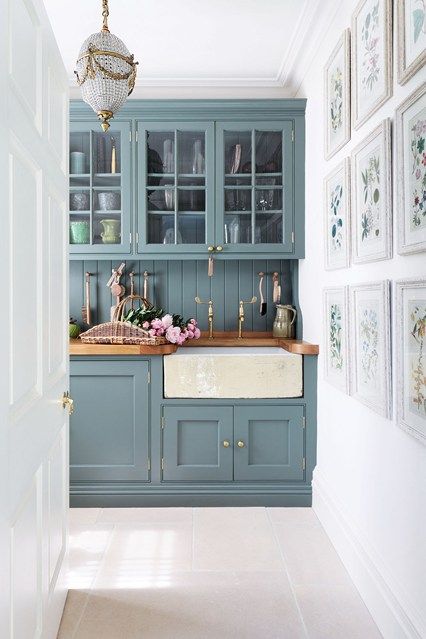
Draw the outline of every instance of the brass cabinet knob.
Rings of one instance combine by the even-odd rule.
[[[220,245],[216,247],[216,251],[219,252],[221,252],[223,249],[224,248]]]
[[[237,446],[240,448],[244,448],[245,446],[245,445],[244,441],[240,440],[237,442]]]
[[[68,407],[68,411],[71,416],[74,411],[74,400],[70,397],[69,392],[70,391],[67,391],[63,393],[62,400],[62,404],[63,408],[64,408]]]
[[[223,443],[223,447],[227,448],[230,447],[230,442],[228,440],[224,440]]]
[[[214,246],[209,246],[208,248],[208,252],[213,252],[214,250]]]

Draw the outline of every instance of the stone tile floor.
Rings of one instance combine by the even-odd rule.
[[[68,581],[69,593],[57,639],[363,639],[379,639],[381,635],[313,511],[308,508],[140,508],[136,509],[70,509],[70,548]]]

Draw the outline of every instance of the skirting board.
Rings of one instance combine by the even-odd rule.
[[[401,588],[397,583],[387,572],[377,554],[373,551],[354,524],[350,522],[348,516],[344,514],[344,509],[338,502],[321,472],[315,469],[313,479],[313,508],[346,568],[378,627],[385,639],[421,639],[426,637],[426,631],[425,620],[421,618],[422,615],[407,604],[408,597],[401,592]]]

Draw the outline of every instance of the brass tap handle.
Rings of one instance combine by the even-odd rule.
[[[239,305],[238,326],[238,338],[242,338],[242,325],[245,319],[244,310],[244,305],[247,304],[253,304],[257,302],[257,298],[258,297],[254,296],[249,300],[240,300]]]
[[[208,313],[209,335],[209,339],[213,338],[213,321],[214,315],[213,306],[213,302],[212,300],[206,301],[202,301],[199,296],[194,297],[196,304],[208,304]]]

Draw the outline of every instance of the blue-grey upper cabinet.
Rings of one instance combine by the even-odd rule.
[[[277,122],[221,122],[216,124],[216,227],[215,244],[223,248],[223,255],[229,253],[248,254],[294,253],[294,219],[295,215],[294,196],[294,137],[293,120]]]
[[[75,403],[75,410],[70,421],[70,481],[93,482],[102,481],[107,482],[126,481],[149,482],[149,388],[148,381],[149,361],[139,360],[137,362],[115,361],[71,361],[70,390]]]
[[[233,426],[233,408],[228,406],[204,406],[163,406],[163,415],[164,427],[162,431],[162,481],[233,481],[233,450],[232,446]]]
[[[234,456],[234,480],[267,480],[271,481],[304,480],[304,435],[303,406],[269,406],[235,406],[234,427],[235,451]]]
[[[107,133],[103,132],[96,121],[70,123],[70,173],[69,218],[70,253],[83,256],[119,254],[130,254],[132,249],[131,234],[132,204],[131,175],[131,157],[130,144],[131,122],[113,122]]]
[[[210,122],[189,123],[185,122],[157,122],[153,123],[137,122],[138,143],[137,160],[137,193],[138,210],[137,221],[138,227],[137,252],[145,254],[207,254],[208,246],[214,244],[214,178],[214,124]]]

